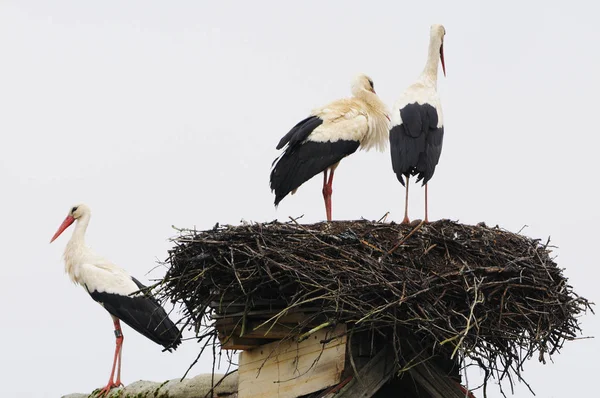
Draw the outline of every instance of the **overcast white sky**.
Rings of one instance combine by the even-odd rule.
[[[51,245],[47,243],[73,203],[87,202],[94,210],[87,243],[143,281],[163,276],[164,268],[147,274],[166,255],[175,226],[209,228],[217,222],[237,224],[242,220],[266,221],[304,214],[305,223],[325,218],[319,178],[315,178],[275,209],[267,183],[278,139],[313,108],[349,94],[350,78],[363,71],[374,79],[376,90],[389,107],[424,67],[430,24],[441,23],[446,27],[445,51],[448,77],[438,82],[445,116],[446,135],[440,164],[430,184],[430,217],[500,226],[515,231],[528,224],[524,232],[533,237],[553,237],[558,261],[578,293],[598,302],[597,226],[600,222],[598,178],[598,103],[600,55],[599,6],[590,1],[416,2],[305,1],[173,2],[141,1],[0,1],[0,154],[2,275],[0,340],[2,344],[0,367],[3,397],[55,397],[72,392],[87,392],[107,382],[115,341],[109,316],[64,274],[61,256],[70,232]],[[341,163],[334,182],[333,213],[334,219],[378,218],[390,210],[392,219],[402,220],[403,192],[392,171],[389,153],[359,152]],[[568,343],[555,362],[544,366],[533,360],[526,363],[524,374],[540,397],[590,396],[597,389],[599,341],[595,339]],[[123,381],[128,383],[141,379],[160,381],[181,376],[198,352],[199,345],[189,341],[171,355],[125,326]],[[411,190],[411,218],[422,218],[422,189]],[[583,319],[585,335],[600,335],[599,318],[589,315]],[[211,359],[207,354],[193,373],[210,371]],[[519,385],[515,396],[528,397],[526,387]],[[488,397],[501,396],[493,387]]]

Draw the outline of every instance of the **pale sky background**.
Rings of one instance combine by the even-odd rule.
[[[208,228],[217,222],[237,224],[242,220],[266,221],[304,214],[303,222],[315,222],[325,218],[320,177],[313,179],[275,209],[267,181],[279,138],[313,108],[349,94],[350,80],[361,71],[373,77],[377,92],[390,107],[405,87],[415,80],[425,64],[430,24],[441,23],[446,27],[445,53],[448,76],[439,80],[446,127],[442,158],[430,185],[430,217],[501,226],[534,237],[553,237],[558,261],[578,293],[598,303],[600,273],[597,254],[599,144],[598,119],[600,7],[593,1],[411,2],[306,1],[172,2],[142,1],[0,1],[0,153],[2,278],[0,335],[2,395],[8,397],[54,397],[73,392],[88,392],[107,383],[114,346],[113,328],[109,315],[65,275],[61,256],[71,230],[51,245],[47,243],[73,204],[84,201],[94,210],[87,241],[97,251],[145,282],[165,274],[161,267],[147,274],[172,246],[168,239],[177,234],[170,226]],[[342,162],[336,173],[333,198],[333,219],[379,219],[387,210],[396,221],[402,220],[403,190],[392,171],[389,153],[358,152]],[[534,359],[525,363],[524,375],[540,397],[591,396],[597,391],[599,340],[570,341],[553,362],[543,366]],[[160,381],[181,376],[201,348],[191,340],[170,354],[124,325],[123,381],[127,384],[140,379]],[[411,190],[411,218],[422,218],[422,189]],[[600,336],[600,323],[596,315],[583,318],[584,334]],[[205,355],[191,374],[211,371],[211,355]],[[531,396],[524,385],[517,385],[516,397]],[[480,376],[476,370],[469,373],[472,385]],[[492,385],[489,398],[501,396]]]

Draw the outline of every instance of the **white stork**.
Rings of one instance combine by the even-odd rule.
[[[181,342],[181,333],[155,299],[147,292],[138,292],[146,287],[136,279],[132,277],[122,268],[97,255],[85,245],[84,237],[91,215],[89,206],[82,204],[73,207],[52,238],[51,243],[74,222],[78,221],[73,234],[66,247],[64,254],[65,270],[73,282],[82,286],[94,300],[101,304],[111,315],[115,329],[116,345],[111,373],[107,385],[100,391],[100,395],[106,395],[111,389],[122,385],[120,378],[123,335],[120,324],[120,319],[134,329],[154,342],[163,346],[168,350],[175,349]],[[118,368],[116,382],[114,378],[116,366]]]
[[[323,107],[314,110],[309,117],[296,124],[280,141],[276,148],[280,149],[285,148],[281,156],[274,161],[270,179],[271,190],[275,192],[275,206],[291,192],[293,194],[305,182],[322,171],[324,177],[322,191],[325,203],[327,220],[331,222],[332,216],[331,204],[332,186],[334,172],[340,161],[360,148],[366,150],[376,147],[382,152],[386,147],[389,128],[388,110],[375,92],[373,82],[368,76],[361,74],[354,79],[351,86],[352,97],[335,101]]]
[[[427,183],[432,177],[441,154],[444,133],[443,118],[440,99],[437,92],[437,83],[438,65],[440,59],[445,76],[445,70],[443,44],[446,29],[441,25],[432,25],[430,31],[430,38],[428,56],[424,70],[416,82],[408,87],[394,105],[392,113],[392,125],[389,136],[393,169],[400,183],[406,187],[405,212],[403,223],[409,223],[408,212],[408,197],[409,177],[417,175],[417,182],[422,180],[425,187],[425,222],[428,222],[427,193]],[[406,176],[406,185],[402,177]]]

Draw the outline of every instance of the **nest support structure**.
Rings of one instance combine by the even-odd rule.
[[[206,345],[219,339],[223,346],[234,343],[230,348],[248,348],[265,341],[287,338],[302,340],[316,331],[343,323],[347,325],[348,334],[369,334],[393,346],[398,370],[408,367],[419,352],[456,361],[468,357],[485,372],[485,388],[490,378],[524,381],[521,374],[523,362],[534,355],[541,361],[557,352],[566,341],[576,339],[581,332],[579,316],[591,308],[589,302],[576,294],[552,257],[549,243],[480,223],[473,226],[446,220],[412,226],[361,220],[303,225],[293,220],[285,223],[276,222],[214,227],[206,231],[182,230],[167,258],[168,272],[157,288],[160,299],[183,303],[183,324],[196,330],[196,338]],[[406,351],[407,340],[420,349]]]

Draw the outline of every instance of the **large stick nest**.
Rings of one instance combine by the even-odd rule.
[[[297,335],[319,325],[346,323],[355,331],[362,329],[375,331],[392,339],[395,347],[400,347],[403,334],[408,331],[425,345],[449,356],[459,355],[471,358],[485,370],[486,380],[490,377],[522,380],[520,372],[523,362],[535,353],[541,361],[581,333],[578,316],[591,307],[588,301],[575,293],[553,259],[548,243],[482,224],[473,227],[442,219],[434,223],[415,226],[359,221],[324,223],[301,225],[295,221],[218,227],[205,231],[183,230],[167,260],[170,267],[159,291],[162,298],[184,303],[184,324],[195,327],[198,340],[215,339],[214,319],[237,312],[247,316],[266,314],[264,322],[268,324],[289,313],[301,311],[305,318],[290,335]]]

